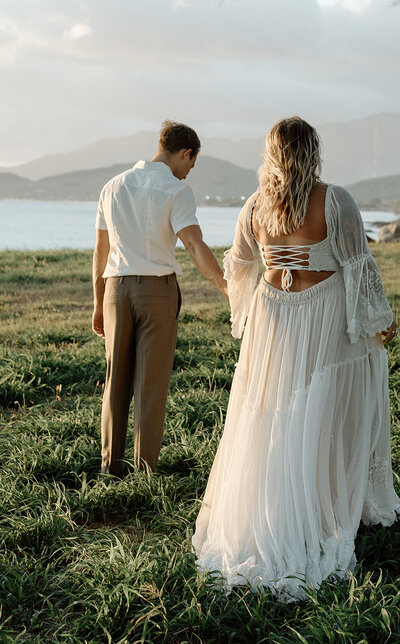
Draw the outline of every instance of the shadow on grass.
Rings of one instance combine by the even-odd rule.
[[[355,543],[355,550],[358,561],[362,564],[365,569],[380,569],[385,572],[394,579],[398,577],[399,573],[400,549],[400,517],[393,525],[386,527],[379,525],[360,525]]]

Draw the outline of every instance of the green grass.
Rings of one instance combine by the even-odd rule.
[[[208,475],[221,434],[239,343],[231,337],[227,304],[205,280],[201,279],[182,251],[178,253],[185,271],[181,282],[184,299],[167,411],[164,440],[157,474],[132,473],[120,483],[99,478],[101,397],[105,370],[104,343],[90,331],[91,303],[90,252],[65,251],[51,252],[0,252],[0,336],[1,342],[0,405],[0,642],[54,643],[217,642],[333,643],[400,642],[400,525],[385,529],[378,526],[360,528],[356,546],[359,563],[350,582],[330,579],[306,601],[290,606],[277,601],[268,593],[259,596],[244,588],[235,589],[229,597],[213,588],[207,578],[196,574],[190,542]],[[400,455],[400,343],[398,339],[389,347],[394,469],[399,492]],[[397,311],[400,307],[399,245],[374,246],[390,300]],[[126,457],[133,464],[133,444],[130,430]]]

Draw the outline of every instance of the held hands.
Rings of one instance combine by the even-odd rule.
[[[396,321],[394,320],[392,324],[384,331],[380,334],[382,338],[383,343],[385,344],[391,341],[398,333],[399,328]]]
[[[105,336],[104,332],[103,309],[102,307],[98,307],[94,309],[94,310],[92,318],[92,328],[95,334],[99,336],[104,338]]]

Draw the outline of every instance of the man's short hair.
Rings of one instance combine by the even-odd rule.
[[[198,154],[201,146],[200,140],[196,132],[191,128],[183,124],[167,120],[162,123],[162,128],[160,132],[159,147],[162,150],[166,150],[173,154],[183,149],[191,149],[192,151],[190,157],[192,158]]]

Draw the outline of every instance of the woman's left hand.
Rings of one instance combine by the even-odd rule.
[[[394,320],[390,327],[388,327],[385,331],[381,332],[381,335],[383,343],[385,344],[389,342],[398,334],[399,328],[397,322]]]

